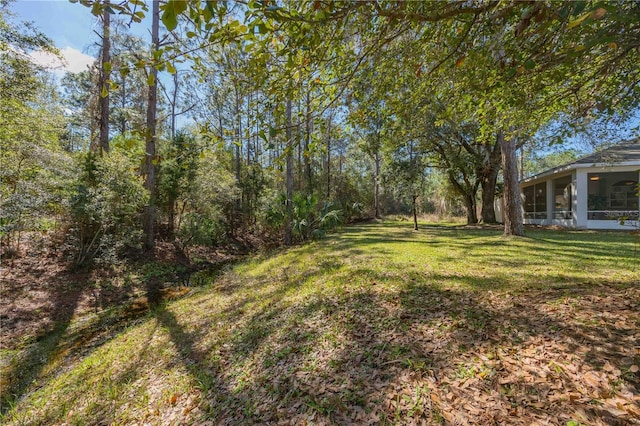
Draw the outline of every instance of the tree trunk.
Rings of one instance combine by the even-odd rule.
[[[121,103],[120,105],[122,109],[122,111],[124,111],[126,107],[126,78],[123,74],[121,77],[120,84],[120,89],[122,92]],[[123,115],[121,115],[120,120],[120,134],[123,135],[126,133],[126,124],[127,122]]]
[[[285,230],[285,245],[292,245],[292,231],[293,209],[292,201],[293,195],[293,153],[291,123],[291,115],[292,103],[289,95],[286,105],[286,184],[286,207]]]
[[[498,135],[498,139],[501,146],[502,156],[502,165],[504,181],[503,208],[504,234],[508,236],[512,235],[517,236],[525,236],[523,221],[520,192],[518,184],[518,173],[515,138],[506,140],[501,130]]]
[[[376,151],[374,155],[375,170],[374,181],[374,207],[375,211],[374,216],[377,220],[381,217],[380,212],[380,202],[379,198],[380,194],[380,166],[381,160],[379,151]]]
[[[465,206],[467,213],[467,224],[476,224],[478,221],[476,210],[476,199],[478,184],[476,183],[471,189],[471,185],[467,184],[466,188],[458,182],[452,174],[448,174],[448,178],[450,182],[453,187],[463,198]]]
[[[412,208],[414,223],[414,230],[418,230],[417,212],[416,201],[418,197],[417,195],[413,195],[412,198]]]
[[[242,143],[242,123],[240,110],[241,108],[240,104],[241,102],[240,95],[240,91],[238,87],[238,83],[236,81],[234,90],[235,94],[235,103],[236,101],[235,110],[235,129],[236,133],[235,142],[235,169],[236,181],[238,185],[240,185],[241,177],[241,163],[242,151],[241,147]]]
[[[467,212],[467,224],[476,224],[478,221],[476,210],[476,199],[475,194],[465,194],[464,201]]]
[[[310,88],[309,86],[306,95],[306,112],[305,135],[304,160],[305,162],[305,172],[307,180],[307,193],[310,194],[313,192],[313,180],[311,162],[311,154],[309,150],[311,134],[311,107]]]
[[[100,102],[99,144],[101,152],[109,152],[109,90],[107,87],[110,76],[111,61],[110,52],[111,48],[110,37],[110,14],[105,7],[103,13],[102,53],[100,75],[99,80]],[[104,0],[105,6],[109,6],[109,0]]]
[[[145,186],[149,194],[149,202],[145,212],[144,224],[145,242],[145,247],[147,251],[153,251],[155,244],[154,228],[156,212],[155,200],[156,194],[155,158],[156,148],[155,144],[156,140],[157,114],[157,69],[153,65],[150,70],[150,80],[153,84],[149,86],[148,97],[147,101],[145,166],[146,175]],[[152,1],[152,40],[151,47],[152,51],[157,50],[159,43],[159,0]]]
[[[326,197],[328,201],[330,199],[331,189],[331,139],[330,134],[327,138],[327,186]]]
[[[172,94],[171,109],[171,138],[174,139],[176,130],[176,118],[177,98],[178,94],[179,86],[178,72],[176,71],[173,75],[174,90]]]
[[[235,133],[235,172],[236,184],[241,190],[235,201],[235,213],[233,214],[232,227],[231,231],[234,236],[236,234],[236,230],[242,222],[242,200],[245,194],[241,184],[241,175],[242,143],[242,130],[241,107],[241,103],[239,83],[234,80],[235,106],[235,115],[234,119]]]
[[[523,145],[520,149],[519,161],[520,165],[519,170],[519,179],[522,180],[524,179],[524,162],[525,150]]]
[[[497,223],[494,205],[497,179],[500,170],[501,162],[501,149],[500,144],[496,139],[496,142],[489,153],[489,155],[485,163],[485,167],[480,177],[480,182],[482,190],[482,200],[481,219],[483,223]]]
[[[175,211],[176,203],[177,202],[173,201],[169,204],[168,219],[168,233],[170,238],[173,239],[175,234]]]

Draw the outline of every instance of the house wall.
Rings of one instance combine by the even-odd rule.
[[[576,227],[580,229],[584,229],[588,228],[587,218],[588,204],[588,173],[591,172],[591,168],[586,169],[580,169],[576,170],[576,207],[575,211],[576,223]]]

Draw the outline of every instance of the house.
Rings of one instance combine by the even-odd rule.
[[[524,224],[553,225],[583,229],[630,229],[619,222],[621,218],[637,222],[639,218],[640,195],[638,193],[638,183],[640,179],[640,138],[616,145],[578,160],[572,163],[557,167],[525,179],[520,182],[524,219]]]

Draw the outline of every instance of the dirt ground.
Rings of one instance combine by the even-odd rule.
[[[182,288],[191,284],[189,280],[193,273],[206,268],[214,268],[234,260],[238,256],[227,251],[202,248],[194,248],[190,254],[200,262],[195,265],[168,242],[158,242],[154,255],[139,260],[138,264],[74,270],[62,252],[54,247],[46,247],[35,250],[29,247],[24,248],[19,255],[13,258],[3,258],[0,265],[0,350],[17,349],[53,329],[57,325],[70,322],[73,318],[129,304],[139,305],[149,293],[150,285],[167,296],[169,288]],[[146,262],[153,262],[157,270],[141,271],[137,270]]]

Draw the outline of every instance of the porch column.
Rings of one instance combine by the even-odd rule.
[[[588,219],[587,215],[588,205],[588,171],[584,169],[577,169],[576,173],[574,189],[574,201],[576,224],[576,228],[587,228]]]
[[[553,212],[555,205],[555,199],[554,192],[553,179],[549,178],[546,182],[546,197],[547,215],[545,223],[549,225],[553,224],[553,218],[554,220]]]

